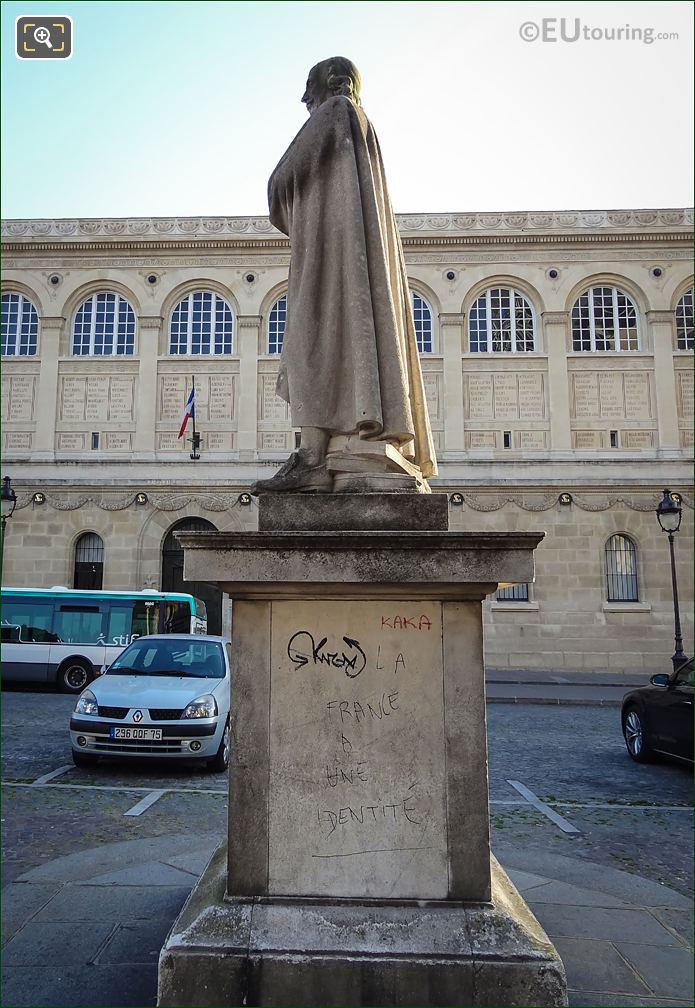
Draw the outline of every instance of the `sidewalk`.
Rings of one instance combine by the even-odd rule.
[[[3,1003],[7,1008],[56,1006],[147,1006],[156,1004],[157,958],[164,939],[189,891],[217,845],[219,838],[173,836],[108,844],[51,861],[26,873],[3,890]],[[692,973],[692,913],[689,899],[645,878],[574,858],[498,845],[494,851],[557,947],[567,970],[571,1006],[691,1006],[693,1002]]]
[[[587,705],[620,705],[626,692],[649,683],[649,676],[645,674],[628,674],[601,672],[559,672],[510,670],[490,670],[486,672],[486,698],[488,703],[576,704]]]

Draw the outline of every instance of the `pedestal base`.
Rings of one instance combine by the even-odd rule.
[[[492,903],[351,901],[304,899],[225,899],[226,848],[218,849],[175,923],[159,958],[159,1006],[322,1006],[447,1006],[561,1006],[567,1004],[564,968],[551,943],[499,864],[492,858]]]

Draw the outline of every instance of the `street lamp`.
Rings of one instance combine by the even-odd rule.
[[[7,520],[12,517],[15,509],[17,500],[15,492],[11,485],[11,481],[9,476],[5,476],[2,481],[1,500],[1,524],[0,547],[0,560],[4,554],[4,541],[6,525]]]
[[[663,496],[656,510],[657,518],[661,529],[668,534],[670,554],[674,616],[674,630],[675,648],[672,660],[674,671],[678,669],[688,660],[683,650],[677,584],[677,580],[674,551],[674,534],[679,531],[682,518],[682,510],[679,496],[672,494],[669,489],[664,489]]]

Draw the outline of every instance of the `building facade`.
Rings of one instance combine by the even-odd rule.
[[[432,489],[450,494],[450,527],[465,530],[544,530],[534,584],[505,589],[486,604],[486,661],[490,668],[650,672],[666,669],[673,646],[673,610],[668,545],[654,514],[664,486],[682,495],[684,519],[676,544],[686,652],[692,645],[693,278],[691,260],[692,210],[400,215],[399,217],[440,473]],[[274,394],[286,309],[289,244],[264,217],[12,221],[3,222],[2,402],[4,474],[10,476],[19,501],[6,532],[3,583],[16,586],[91,585],[112,589],[181,585],[181,555],[172,532],[182,528],[253,529],[257,506],[242,494],[254,479],[269,476],[296,444],[286,404]],[[178,438],[183,408],[194,380],[200,458],[191,460],[190,423],[184,438]],[[229,626],[228,604],[222,605],[221,626]]]

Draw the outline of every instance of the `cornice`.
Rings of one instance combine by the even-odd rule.
[[[74,242],[88,242],[91,248],[103,242],[104,246],[138,247],[148,242],[155,251],[172,246],[197,248],[213,239],[223,239],[222,247],[247,247],[256,239],[261,247],[286,247],[286,241],[265,216],[227,217],[207,217],[55,219],[15,219],[1,221],[1,235],[10,241],[31,242],[35,239],[72,246]],[[445,235],[486,235],[489,241],[490,232],[518,238],[541,233],[584,234],[646,232],[654,237],[665,229],[682,228],[684,233],[693,226],[693,209],[668,208],[663,209],[587,210],[427,214],[399,214],[397,220],[401,236],[429,234],[435,241]],[[241,246],[229,245],[234,238],[241,239]],[[213,243],[204,247],[221,247]]]
[[[2,239],[3,254],[31,258],[41,255],[103,255],[109,258],[120,255],[150,255],[161,259],[164,255],[242,252],[263,254],[269,251],[290,253],[289,239],[283,237],[265,241],[252,238],[245,239],[185,240],[173,238],[169,241],[143,239],[139,241],[53,241],[49,239],[17,241]],[[648,231],[643,233],[614,233],[598,232],[551,234],[495,234],[480,232],[474,235],[459,235],[444,233],[437,236],[416,236],[402,235],[403,249],[427,249],[450,250],[473,248],[527,248],[629,246],[647,247],[664,246],[691,247],[694,235],[685,231]]]

